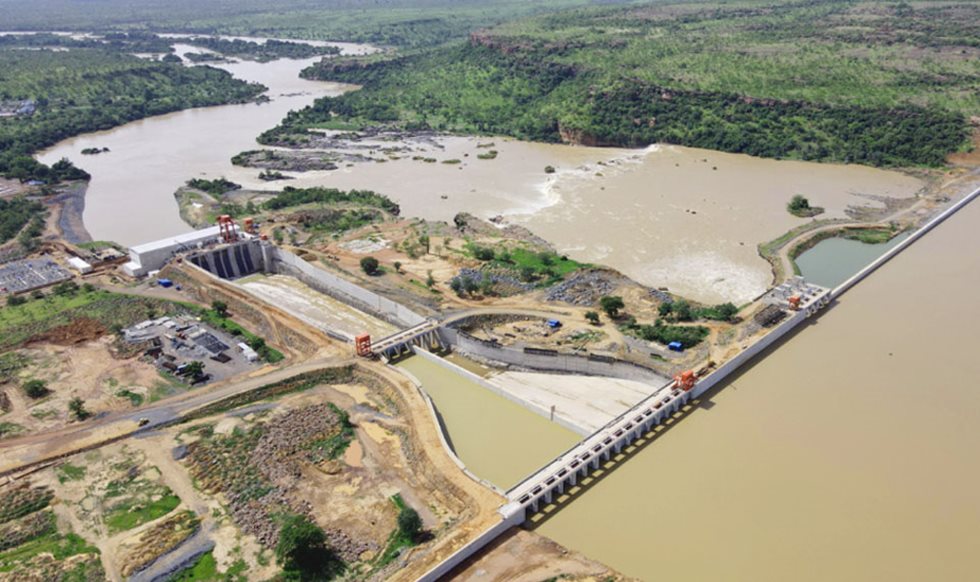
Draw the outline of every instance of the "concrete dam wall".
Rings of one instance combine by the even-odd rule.
[[[266,270],[266,262],[264,257],[262,242],[256,239],[243,241],[217,249],[190,255],[186,258],[189,262],[222,279],[233,280]]]

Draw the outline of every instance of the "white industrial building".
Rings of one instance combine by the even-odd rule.
[[[179,253],[205,247],[222,242],[219,225],[131,247],[129,253],[130,261],[122,266],[126,274],[136,277],[146,276],[149,272],[159,270],[172,258]],[[240,237],[244,234],[236,223],[233,227]]]
[[[92,265],[80,258],[76,257],[69,257],[67,261],[70,267],[71,267],[83,275],[91,273],[93,269]]]

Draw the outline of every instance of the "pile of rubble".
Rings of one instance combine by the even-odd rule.
[[[479,270],[470,268],[463,268],[459,272],[455,279],[463,280],[468,279],[477,285],[484,285],[484,280],[489,280],[493,285],[493,290],[500,295],[505,296],[518,294],[530,291],[534,289],[534,284],[521,281],[516,277],[507,271],[499,272],[487,269],[483,270]]]
[[[545,297],[547,301],[563,302],[579,306],[591,306],[597,303],[601,297],[612,294],[621,284],[628,282],[623,276],[606,271],[596,270],[590,270],[577,273],[550,289]]]
[[[188,445],[187,463],[203,489],[224,494],[228,500],[230,512],[235,522],[245,533],[254,535],[262,546],[273,548],[278,543],[279,523],[274,516],[286,511],[311,517],[313,509],[308,501],[294,498],[290,493],[302,476],[302,463],[309,461],[320,443],[326,443],[343,429],[341,416],[328,404],[321,404],[287,412],[264,425],[236,435],[206,439]],[[373,543],[355,540],[340,530],[324,529],[332,549],[345,560],[356,560],[363,552],[378,549]],[[242,460],[248,458],[243,467]]]
[[[300,467],[297,456],[306,451],[311,443],[335,434],[340,429],[338,416],[328,404],[319,404],[291,411],[277,418],[264,427],[263,433],[250,457],[252,463],[270,480],[280,485],[288,487],[301,477]]]

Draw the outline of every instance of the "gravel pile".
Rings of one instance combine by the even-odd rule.
[[[336,435],[340,429],[338,414],[326,403],[291,411],[240,437],[234,445],[223,447],[220,439],[204,447],[194,443],[188,447],[191,470],[207,490],[220,490],[227,498],[231,515],[242,531],[255,536],[264,547],[274,548],[278,542],[280,523],[274,516],[285,511],[312,517],[312,507],[308,501],[291,496],[290,492],[302,477],[302,463],[310,461],[316,442]],[[379,549],[372,542],[355,540],[339,529],[324,529],[330,546],[344,561],[355,561],[365,551]]]
[[[563,282],[552,287],[545,296],[547,301],[563,302],[579,306],[590,306],[597,303],[601,297],[611,294],[622,282],[619,277],[600,271],[588,271],[574,274]]]
[[[534,289],[534,284],[523,282],[509,273],[500,273],[489,270],[485,271],[468,268],[462,268],[455,278],[460,279],[468,278],[473,281],[478,285],[483,283],[484,279],[489,279],[494,285],[497,292],[504,295],[516,294],[530,291]]]

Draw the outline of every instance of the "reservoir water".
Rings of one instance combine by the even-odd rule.
[[[416,355],[398,364],[418,379],[433,401],[444,423],[451,445],[458,456],[474,474],[504,489],[511,487],[580,440],[578,435],[496,394],[465,377]]]
[[[709,398],[713,406],[699,408],[542,525],[537,531],[628,574],[646,580],[848,581],[889,580],[973,580],[980,569],[980,465],[977,461],[980,431],[980,303],[972,299],[980,285],[980,206],[975,201],[843,296],[839,303]]]
[[[796,261],[802,275],[809,281],[825,287],[832,288],[837,286],[859,271],[864,267],[907,238],[909,234],[901,234],[885,243],[877,244],[867,244],[860,241],[836,237],[821,241],[800,255]]]

